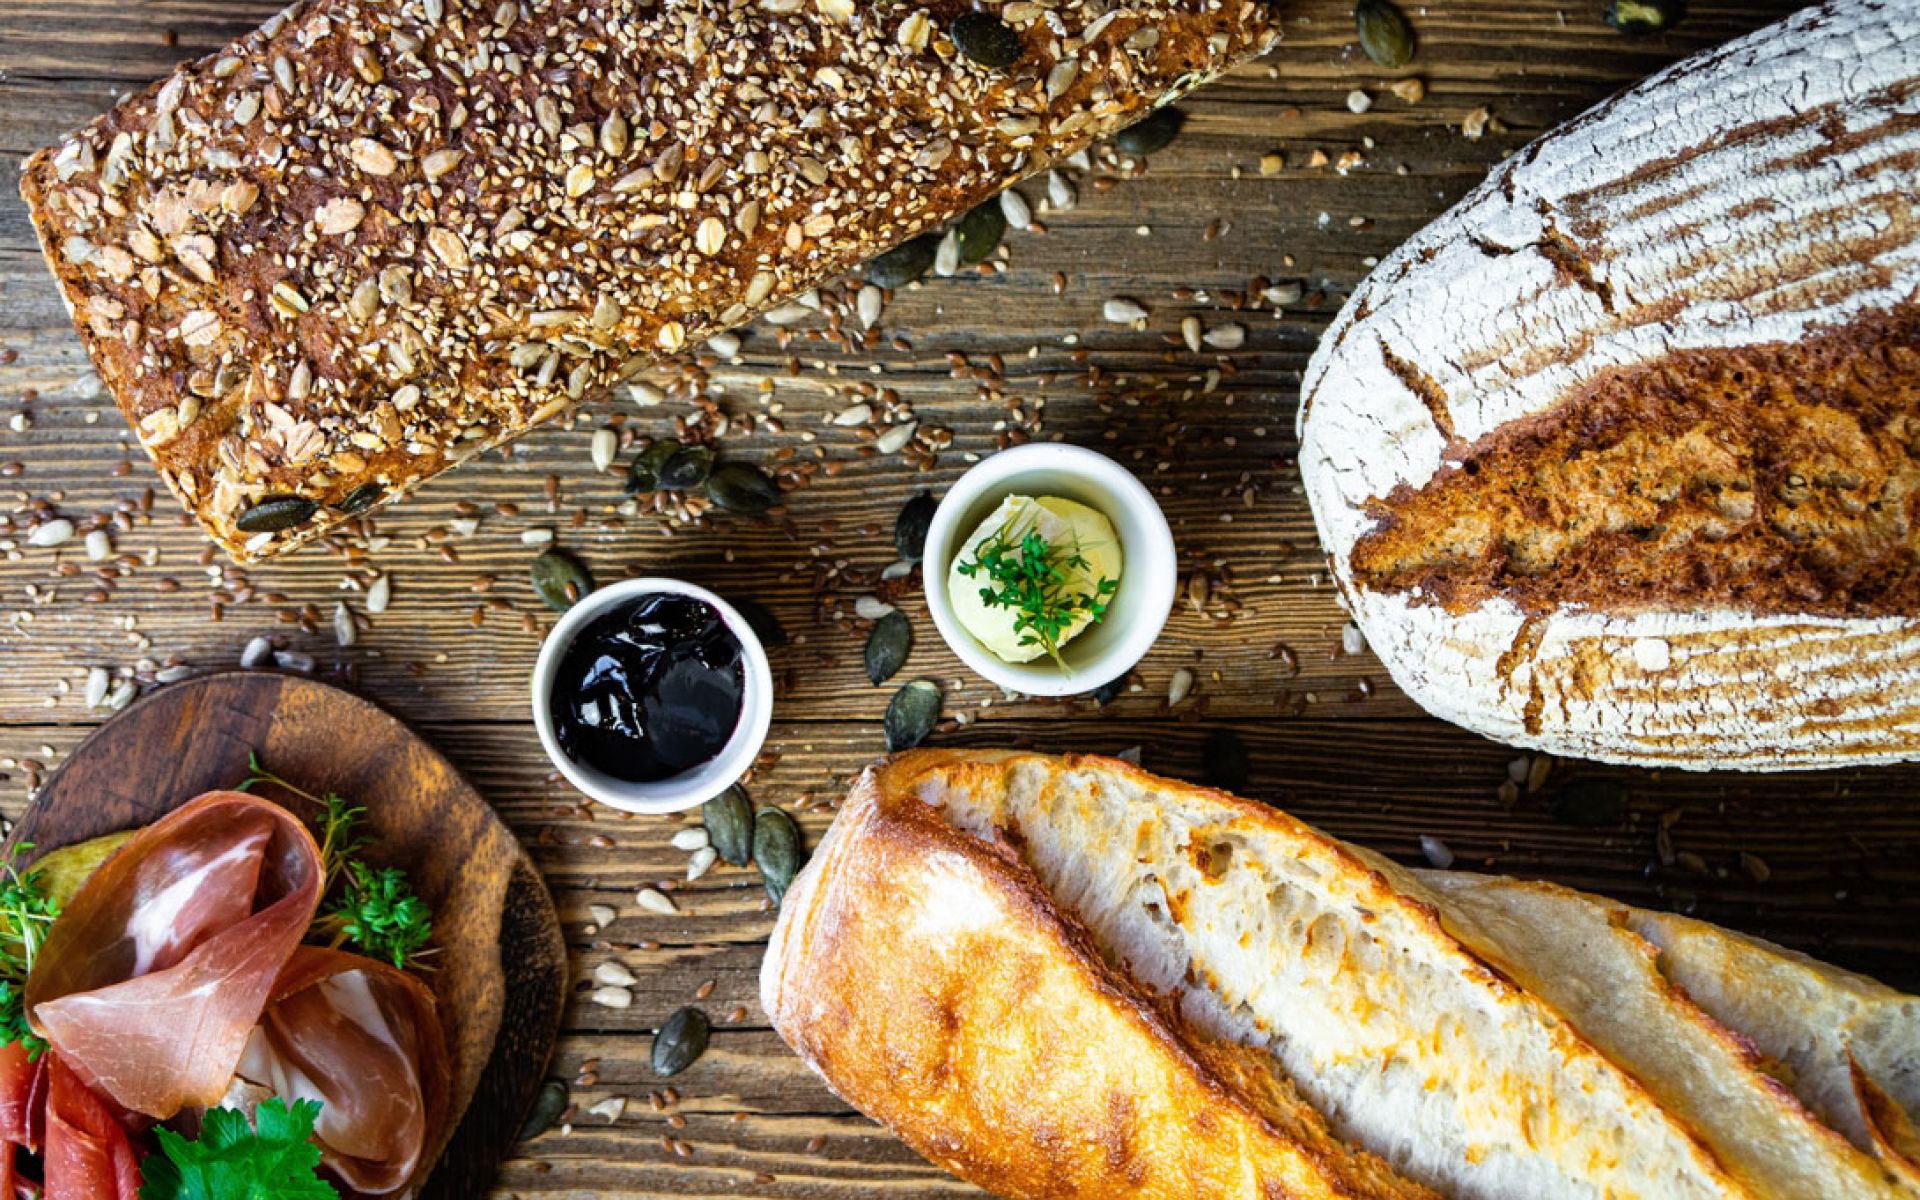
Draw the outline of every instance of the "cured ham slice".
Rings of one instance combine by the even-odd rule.
[[[24,1043],[12,1042],[0,1047],[0,1142],[38,1150],[44,1131],[44,1106],[48,1083],[49,1057],[43,1054],[33,1059]],[[7,1194],[5,1188],[0,1188],[0,1197]]]
[[[140,1181],[138,1160],[124,1126],[110,1106],[92,1092],[57,1055],[50,1055],[49,1087],[46,1108],[45,1185],[44,1200],[137,1200]]]
[[[39,1193],[38,1183],[21,1178],[15,1161],[20,1150],[38,1150],[43,1138],[50,1057],[44,1054],[37,1059],[30,1058],[26,1045],[15,1042],[0,1046],[0,1200],[16,1200]]]
[[[31,1022],[77,1079],[127,1109],[161,1120],[188,1106],[217,1104],[283,969],[307,930],[321,897],[323,874],[318,847],[298,818],[274,804],[240,792],[206,793],[135,835],[88,879],[50,930],[29,980],[25,999]]]
[[[377,961],[336,950],[302,945],[293,955],[273,989],[273,997],[248,1042],[237,1073],[241,1080],[269,1089],[289,1104],[302,1099],[322,1102],[314,1136],[323,1151],[322,1167],[356,1196],[380,1198],[402,1190],[435,1150],[445,1121],[449,1084],[447,1052],[432,993],[416,978]]]

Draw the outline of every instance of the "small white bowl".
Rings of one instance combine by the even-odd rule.
[[[768,736],[773,704],[772,674],[763,646],[745,618],[722,598],[703,588],[669,577],[630,579],[598,589],[576,603],[547,634],[532,674],[532,703],[538,736],[550,759],[574,787],[594,800],[630,812],[657,815],[696,807],[737,781],[754,761]],[[551,692],[561,659],[583,627],[612,608],[645,595],[672,593],[704,601],[715,609],[740,645],[744,687],[741,714],[732,736],[716,757],[677,776],[645,783],[620,780],[565,755],[556,737],[551,714]]]
[[[1126,673],[1144,657],[1161,632],[1176,597],[1177,567],[1173,538],[1163,513],[1147,489],[1126,468],[1097,452],[1062,443],[1033,443],[996,453],[969,470],[939,503],[928,531],[923,566],[926,597],[937,628],[948,645],[974,672],[1008,689],[1035,696],[1065,696],[1090,691]],[[1060,648],[1067,671],[1046,657],[1024,664],[1004,663],[961,625],[951,606],[946,583],[952,560],[974,530],[1008,495],[1059,496],[1097,509],[1112,523],[1122,547],[1120,584],[1104,617]]]

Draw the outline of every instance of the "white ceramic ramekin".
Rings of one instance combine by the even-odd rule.
[[[625,811],[648,814],[672,813],[697,806],[740,779],[760,751],[769,732],[773,703],[772,674],[762,643],[742,615],[717,595],[701,587],[668,577],[629,579],[591,592],[560,618],[543,643],[532,676],[532,705],[537,732],[548,756],[573,786],[594,800]],[[732,737],[714,759],[668,779],[644,783],[619,780],[567,756],[558,744],[551,715],[551,690],[562,657],[585,625],[614,607],[659,592],[687,596],[711,604],[740,645],[744,687],[741,713]]]
[[[996,684],[1028,695],[1059,696],[1088,692],[1124,674],[1141,660],[1160,634],[1176,597],[1177,565],[1172,534],[1158,503],[1132,473],[1101,453],[1062,443],[1034,443],[996,453],[969,470],[942,499],[930,524],[922,570],[929,609],[944,640],[971,669]],[[1059,496],[1088,505],[1108,517],[1122,545],[1120,585],[1104,618],[1068,642],[1060,651],[1067,670],[1045,657],[1026,664],[1006,664],[962,627],[950,604],[947,586],[951,560],[974,530],[1007,495]]]

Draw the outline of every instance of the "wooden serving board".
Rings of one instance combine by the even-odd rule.
[[[36,857],[62,846],[148,824],[205,791],[233,787],[248,776],[250,752],[273,773],[317,795],[332,790],[363,806],[377,864],[404,866],[435,915],[435,968],[429,977],[446,1031],[453,1073],[452,1132],[422,1194],[423,1200],[463,1200],[483,1192],[517,1136],[528,1102],[549,1060],[564,1000],[567,952],[546,885],[514,837],[448,761],[405,725],[367,700],[309,678],[231,670],[160,689],[95,730],[51,778],[16,824],[5,847],[31,843]],[[265,790],[274,800],[293,800],[272,787]]]

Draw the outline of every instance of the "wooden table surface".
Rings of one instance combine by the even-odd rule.
[[[551,1072],[572,1085],[574,1120],[521,1145],[493,1194],[525,1197],[954,1195],[968,1192],[837,1101],[782,1046],[757,1007],[757,967],[771,919],[754,874],[725,866],[675,891],[678,916],[641,911],[635,889],[684,874],[674,820],[626,818],[586,806],[550,773],[527,716],[526,677],[550,614],[531,592],[525,531],[545,528],[607,580],[644,572],[680,575],[769,607],[788,635],[773,655],[781,683],[771,749],[751,784],[756,800],[785,805],[817,839],[851,773],[883,751],[879,719],[890,692],[866,684],[855,598],[884,593],[907,609],[918,637],[906,671],[947,687],[945,744],[1117,752],[1138,746],[1149,769],[1202,778],[1208,741],[1231,729],[1250,751],[1249,793],[1406,861],[1422,862],[1421,835],[1441,839],[1464,866],[1547,878],[1702,915],[1920,989],[1920,770],[1890,769],[1768,777],[1655,773],[1531,760],[1420,715],[1367,653],[1348,654],[1291,458],[1298,377],[1321,329],[1369,264],[1477,184],[1491,163],[1630,80],[1780,17],[1795,3],[1698,3],[1675,33],[1631,40],[1604,27],[1600,0],[1452,0],[1411,8],[1425,98],[1409,104],[1358,51],[1343,0],[1289,2],[1281,49],[1186,101],[1187,129],[1136,178],[1101,165],[1078,177],[1079,205],[1007,240],[1003,271],[929,282],[893,300],[874,345],[804,330],[787,346],[765,325],[749,330],[738,360],[695,368],[721,411],[780,419],[722,444],[735,457],[819,463],[812,485],[791,494],[784,519],[672,529],[621,510],[621,477],[592,469],[592,433],[659,434],[695,406],[678,398],[651,410],[612,400],[440,479],[357,538],[243,572],[215,560],[171,503],[87,367],[14,191],[19,161],[188,56],[208,52],[272,12],[261,0],[0,0],[0,513],[0,807],[10,816],[103,712],[83,703],[90,668],[151,688],[157,674],[229,666],[262,634],[412,722],[459,764],[527,844],[554,889],[581,981]],[[967,673],[939,642],[914,581],[881,585],[895,512],[917,488],[940,490],[1009,435],[1093,445],[1131,464],[1163,500],[1188,570],[1207,577],[1205,606],[1181,604],[1126,695],[1102,709],[1087,700],[1011,701]],[[829,417],[884,386],[954,440],[929,471],[872,451]],[[713,1016],[712,1049],[664,1095],[647,1062],[650,1030],[689,1002]],[[1566,784],[1599,778],[1625,786],[1629,817],[1594,829],[1554,819]],[[31,549],[20,532],[48,510],[112,530],[114,559],[89,563],[80,541]],[[1243,349],[1193,354],[1180,339],[1184,316],[1247,328]],[[630,1009],[593,1003],[591,970],[614,958],[638,976]],[[1304,284],[1298,305],[1239,307],[1253,277]],[[1127,294],[1152,310],[1144,332],[1102,323],[1101,304]],[[361,594],[375,572],[392,576],[392,607],[369,618]],[[332,615],[342,600],[361,620],[352,646],[337,644]],[[1183,666],[1198,678],[1192,697],[1169,709],[1168,679]],[[617,1120],[584,1111],[611,1096],[630,1098]],[[590,904],[618,913],[604,930],[590,927]],[[1353,88],[1372,96],[1370,112],[1348,110]]]

